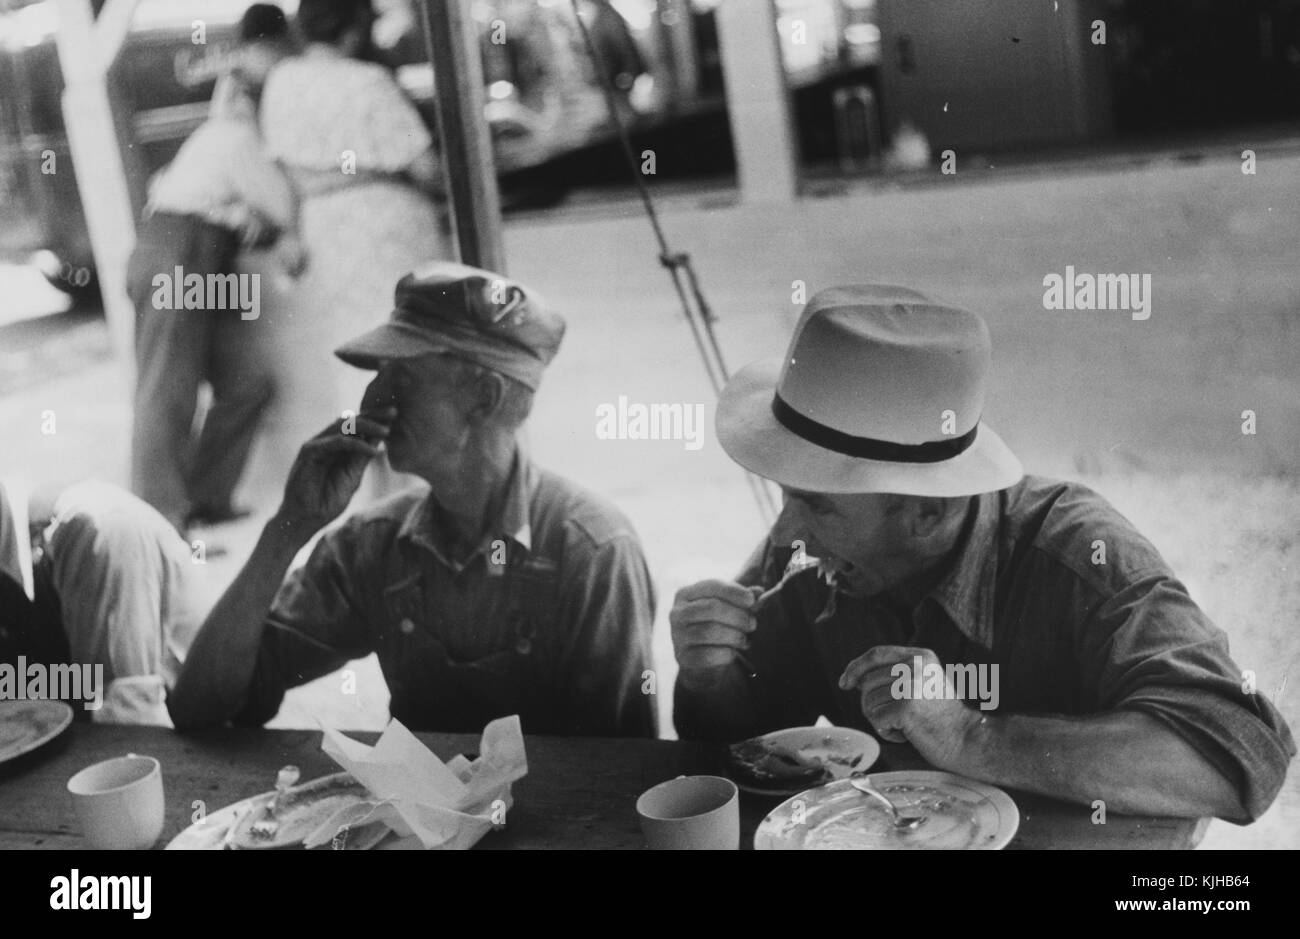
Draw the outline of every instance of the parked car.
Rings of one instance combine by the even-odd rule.
[[[626,183],[626,169],[598,82],[568,3],[551,0],[485,0],[472,5],[482,35],[486,108],[505,210],[556,204],[574,186]],[[59,288],[90,300],[98,298],[92,254],[61,111],[62,78],[55,39],[57,12],[54,0],[0,0],[0,193],[6,219],[0,230],[18,229],[11,218],[22,214],[25,238],[45,276]],[[146,179],[174,156],[181,143],[203,119],[236,24],[250,0],[139,0],[116,70],[112,102],[128,138],[128,181],[137,211],[143,206]],[[631,36],[644,55],[640,80],[621,84],[635,152],[656,150],[658,178],[725,176],[735,169],[713,18],[717,0],[689,0],[689,23],[658,17],[655,0],[617,0],[612,7],[629,12],[628,32],[604,40],[625,45]],[[837,17],[817,19],[821,32],[810,35],[816,56],[781,32],[804,158],[813,161],[834,158],[836,142],[828,133],[832,95],[837,88],[869,81],[879,54],[879,33],[862,18],[874,16],[874,0],[782,0],[782,16],[805,16],[816,8],[835,9]],[[435,116],[432,80],[413,0],[374,0],[382,15],[374,28],[377,47],[432,128]],[[276,0],[292,16],[299,0]],[[97,13],[106,0],[90,0]]]

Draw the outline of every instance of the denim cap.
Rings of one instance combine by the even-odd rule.
[[[500,274],[456,263],[439,261],[401,277],[395,289],[395,306],[388,322],[345,343],[334,352],[342,361],[360,368],[377,370],[385,361],[446,353],[485,366],[536,390],[545,368],[557,352],[565,330],[564,320],[550,309],[536,293]]]

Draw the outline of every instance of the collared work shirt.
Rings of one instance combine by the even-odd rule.
[[[709,693],[677,688],[675,722],[681,735],[736,739],[777,728],[810,724],[823,714],[835,723],[869,730],[857,690],[840,691],[837,681],[850,661],[881,644],[932,649],[943,664],[998,665],[998,710],[1005,712],[1087,715],[1117,710],[1144,711],[1169,726],[1237,786],[1252,819],[1263,813],[1281,786],[1295,745],[1283,718],[1261,693],[1244,693],[1242,673],[1229,656],[1227,638],[1195,604],[1152,545],[1099,495],[1078,484],[1028,477],[1009,489],[975,497],[975,508],[948,570],[925,597],[911,608],[890,591],[866,600],[835,593],[811,571],[797,576],[761,616],[746,656],[750,667],[736,665]],[[789,554],[768,547],[740,579],[745,583],[777,583]],[[717,720],[720,713],[753,715],[744,725]]]
[[[516,462],[502,515],[478,550],[461,564],[452,561],[439,532],[437,504],[421,486],[357,515],[321,539],[306,564],[287,579],[268,614],[248,699],[237,722],[262,724],[277,712],[285,691],[341,667],[347,661],[376,652],[391,693],[391,714],[412,729],[478,733],[493,718],[518,713],[526,734],[655,736],[655,699],[642,691],[651,662],[650,645],[654,600],[651,582],[637,537],[618,509],[521,457]]]

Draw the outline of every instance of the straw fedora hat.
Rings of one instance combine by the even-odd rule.
[[[814,294],[802,313],[785,359],[756,362],[737,373],[722,391],[717,410],[717,433],[724,450],[744,468],[789,488],[826,493],[880,492],[930,496],[958,497],[1003,489],[1018,482],[1024,473],[1018,458],[981,419],[990,360],[990,338],[984,321],[974,313],[939,303],[913,290],[886,284],[834,287]]]

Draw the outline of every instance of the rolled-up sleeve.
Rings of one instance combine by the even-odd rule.
[[[349,563],[350,550],[345,528],[320,539],[305,565],[288,577],[275,598],[266,620],[246,703],[233,721],[241,725],[262,725],[277,714],[287,690],[341,668],[347,661],[363,657],[372,651],[360,605],[356,601],[348,571],[357,569]]]
[[[1250,821],[1258,818],[1270,806],[1283,784],[1288,764],[1297,751],[1290,730],[1273,704],[1259,691],[1229,656],[1227,636],[1207,618],[1179,581],[1162,572],[1133,578],[1129,584],[1101,603],[1083,626],[1080,641],[1081,658],[1103,709],[1141,711],[1158,719],[1185,740],[1237,788]]]
[[[651,640],[655,601],[652,583],[640,545],[633,535],[620,535],[588,548],[590,557],[569,567],[570,573],[561,584],[559,622],[573,624],[573,640],[564,658],[562,682],[569,690],[565,722],[576,733],[589,735],[654,737],[657,732],[656,696],[659,692],[658,681],[652,667]]]

